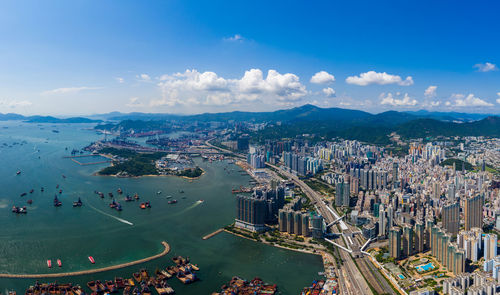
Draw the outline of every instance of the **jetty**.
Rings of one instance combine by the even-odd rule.
[[[148,257],[134,261],[117,265],[94,269],[80,271],[60,273],[34,274],[0,274],[0,278],[55,278],[75,276],[91,274],[109,271],[124,268],[154,260],[164,256],[170,252],[170,246],[166,241],[161,241],[162,245],[164,246],[164,250],[160,253],[153,256]]]
[[[203,237],[202,240],[206,240],[224,231],[224,229],[222,228],[220,229],[219,229]]]

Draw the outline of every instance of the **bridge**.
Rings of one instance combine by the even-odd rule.
[[[326,227],[327,229],[333,225],[338,222],[347,215],[342,215],[344,216],[339,217],[330,223],[326,225]]]

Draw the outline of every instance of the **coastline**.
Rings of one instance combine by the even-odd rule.
[[[108,177],[125,178],[133,178],[152,177],[176,177],[183,178],[189,180],[193,180],[201,178],[206,172],[204,169],[200,168],[203,171],[202,174],[196,177],[181,176],[170,174],[163,175],[161,174],[156,174],[158,175],[152,174],[148,174],[137,176],[119,176],[118,174],[110,175],[105,175],[99,174],[99,171],[92,174],[92,176]]]

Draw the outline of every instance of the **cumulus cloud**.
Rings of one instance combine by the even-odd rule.
[[[136,75],[136,78],[140,80],[145,82],[149,82],[151,81],[151,77],[147,74],[139,74],[141,75]]]
[[[118,83],[124,83],[124,78],[120,77],[116,77],[118,78],[115,78]]]
[[[45,95],[52,95],[75,94],[83,91],[90,90],[94,90],[101,89],[101,87],[66,87],[64,88],[58,88],[50,90],[45,91],[40,94]]]
[[[362,73],[358,76],[351,76],[346,78],[346,82],[349,84],[352,84],[360,86],[365,86],[373,84],[383,85],[392,84],[396,84],[402,86],[409,86],[414,84],[413,80],[411,76],[405,77],[407,78],[403,80],[400,76],[396,75],[387,74],[386,72],[381,73],[373,71],[367,71],[369,72]]]
[[[454,106],[459,107],[480,107],[493,106],[493,104],[487,102],[477,97],[473,94],[472,93],[466,96],[462,94],[454,94],[452,95],[452,99],[454,99]]]
[[[126,105],[126,106],[131,108],[140,107],[144,107],[144,104],[140,101],[139,97],[131,97]]]
[[[396,96],[391,93],[382,93],[380,96],[382,105],[401,106],[413,106],[417,105],[418,101],[414,99],[409,96],[408,93],[405,93],[402,99],[400,93],[396,93]]]
[[[0,100],[0,106],[4,106],[10,108],[14,108],[31,106],[32,104],[32,102],[25,100],[17,101],[19,100]]]
[[[325,71],[320,71],[313,75],[310,80],[311,83],[319,84],[323,84],[330,83],[335,81],[335,77],[331,74]]]
[[[425,97],[430,98],[436,97],[437,93],[436,95],[437,86],[430,86],[425,90],[424,95]]]
[[[215,73],[210,71],[202,72],[193,69],[171,75],[162,75],[158,84],[162,92],[162,98],[151,102],[152,106],[163,105],[174,105],[178,104],[191,105],[201,104],[210,105],[221,105],[244,101],[251,101],[259,99],[274,100],[280,103],[286,103],[295,101],[307,94],[306,87],[300,82],[299,77],[291,73],[281,74],[275,70],[269,70],[265,79],[263,72],[259,69],[252,69],[245,72],[244,76],[240,79],[227,79],[219,76]]]
[[[494,71],[498,70],[497,66],[495,64],[488,62],[484,62],[486,63],[479,63],[474,65],[474,68],[477,68],[477,71],[480,72],[485,72]]]
[[[328,97],[335,97],[336,93],[337,92],[333,89],[329,87],[322,89],[322,92]]]
[[[239,34],[236,34],[230,37],[224,38],[225,41],[236,42],[241,42],[245,39]]]

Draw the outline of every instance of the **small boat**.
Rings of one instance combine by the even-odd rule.
[[[175,199],[171,200],[170,201],[169,199],[168,204],[176,204],[177,202],[177,200]]]
[[[203,203],[204,201],[205,200],[201,199],[197,201],[200,203]]]
[[[58,200],[60,199],[57,198],[57,194],[54,199],[53,203],[55,207],[58,207],[62,205],[62,202]]]
[[[133,199],[128,195],[127,195],[124,200],[127,202],[133,201]]]
[[[81,207],[82,206],[82,202],[80,198],[77,200],[79,201],[73,202],[73,207]]]
[[[22,197],[27,195],[27,193],[22,193],[20,196]]]
[[[109,204],[110,209],[111,208],[115,208],[117,205],[117,204],[113,198],[112,203]]]
[[[107,288],[108,292],[112,293],[117,292],[117,289],[115,284],[113,283],[115,282],[109,281],[105,281],[105,287]]]
[[[59,188],[59,184],[57,184],[56,187],[57,190]]]
[[[52,266],[51,260],[47,260],[47,264],[48,268],[51,268]]]
[[[115,286],[119,289],[124,288],[125,286],[124,280],[120,277],[115,277],[114,282],[115,282]]]
[[[61,177],[65,179],[67,177],[65,175],[61,175],[63,176]]]
[[[147,281],[149,279],[149,275],[146,269],[141,269],[140,271],[142,279],[142,280]]]
[[[57,263],[58,267],[62,267],[62,263],[60,259],[57,259]]]
[[[97,292],[97,288],[98,288],[96,283],[95,281],[91,281],[87,283],[88,288],[94,292]]]
[[[162,193],[161,190],[157,192],[158,195]]]
[[[41,187],[41,192],[44,192],[44,187]]]
[[[140,206],[141,209],[146,209],[146,207],[145,203],[141,203]]]
[[[19,169],[16,173],[16,175],[20,175],[21,173],[21,171]]]
[[[122,194],[123,192],[121,188],[118,188],[117,192],[119,193],[117,194]]]
[[[93,264],[95,264],[95,261],[93,257],[92,256],[88,256],[89,261]]]
[[[62,189],[60,189],[59,192],[59,194],[62,194]]]
[[[184,191],[182,190],[180,190],[179,193],[184,193]]]
[[[98,195],[102,198],[104,198],[104,193],[100,192],[98,192]]]
[[[32,189],[28,192],[31,194],[34,192],[34,189]]]
[[[141,282],[141,274],[138,272],[137,272],[133,273],[133,275],[134,279],[138,282]]]
[[[134,195],[134,199],[136,200],[139,200],[139,197],[137,193]]]
[[[29,199],[28,201],[27,199],[27,204],[31,205],[33,201],[31,200],[33,199]]]
[[[108,194],[110,198],[113,198],[113,193],[109,192]]]
[[[118,211],[122,211],[122,207],[120,203],[117,203],[116,207],[114,208]]]

